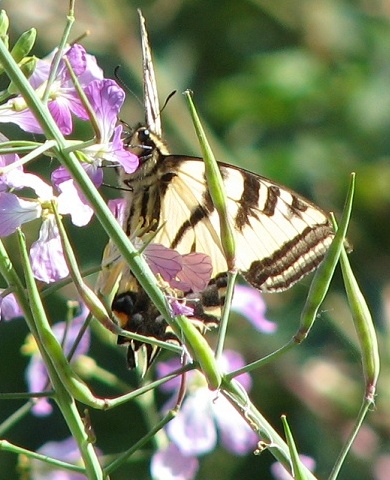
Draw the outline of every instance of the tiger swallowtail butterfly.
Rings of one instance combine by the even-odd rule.
[[[147,232],[154,231],[153,243],[160,244],[175,250],[183,255],[193,252],[208,254],[212,263],[212,272],[210,284],[200,293],[182,292],[187,299],[196,298],[192,320],[202,325],[215,324],[223,301],[228,269],[220,239],[220,221],[211,199],[205,178],[205,168],[202,158],[170,154],[166,145],[161,139],[160,111],[151,54],[143,17],[140,12],[142,38],[144,93],[146,126],[139,126],[128,139],[128,148],[138,156],[140,162],[137,170],[131,174],[120,173],[120,183],[125,193],[127,209],[124,215],[123,228],[130,237],[141,227]],[[320,264],[334,236],[334,231],[327,215],[319,208],[293,191],[268,179],[231,165],[219,163],[227,196],[228,218],[235,232],[236,250],[236,267],[249,284],[264,292],[278,292],[289,288]],[[119,280],[119,288],[112,305],[112,309],[121,327],[129,331],[167,341],[178,341],[156,308],[123,261],[118,261],[108,272],[103,270],[102,278],[106,290]],[[159,349],[135,340],[119,337],[117,343],[128,343],[128,366],[133,369],[136,365],[136,353],[143,345],[146,349],[146,369],[151,365]]]

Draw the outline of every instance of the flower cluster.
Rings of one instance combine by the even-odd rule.
[[[153,457],[151,465],[151,473],[154,480],[182,478],[190,480],[195,477],[198,467],[198,457],[206,454],[215,449],[219,437],[222,444],[228,451],[236,455],[244,455],[254,450],[258,441],[258,437],[234,408],[223,396],[210,391],[202,375],[194,370],[187,375],[188,393],[177,415],[167,425],[166,432],[171,443],[157,452]],[[226,350],[221,359],[223,370],[230,371],[235,370],[244,366],[244,360],[240,354],[234,351]],[[172,395],[170,399],[163,408],[165,412],[174,406],[180,383],[179,377],[164,384],[161,388]],[[159,376],[163,377],[179,367],[180,363],[177,358],[167,362],[158,364],[157,369]],[[247,373],[236,377],[246,391],[250,391],[251,383],[251,377]]]
[[[48,109],[64,136],[72,133],[74,126],[74,117],[86,121],[93,113],[98,128],[94,142],[83,148],[75,149],[75,154],[84,169],[97,187],[101,185],[103,176],[101,168],[103,161],[122,166],[127,173],[131,173],[138,167],[138,158],[126,149],[122,140],[122,126],[117,124],[118,114],[124,101],[124,92],[113,80],[103,78],[102,70],[97,66],[95,58],[87,53],[82,46],[76,44],[69,48],[60,61],[53,81],[49,85],[48,80],[52,71],[55,52],[48,57],[38,61],[35,69],[29,81],[39,97],[46,95]],[[0,179],[0,236],[4,237],[10,235],[23,224],[40,218],[42,223],[38,240],[33,243],[30,252],[32,269],[36,278],[46,283],[54,282],[68,275],[68,269],[65,263],[58,231],[53,212],[53,202],[61,215],[70,214],[72,223],[77,226],[85,226],[90,220],[94,212],[66,169],[61,166],[54,170],[51,177],[51,186],[37,175],[25,171],[23,165],[24,161],[15,154],[8,154],[0,157],[0,165],[2,172]],[[42,128],[21,96],[15,96],[0,107],[0,122],[9,122],[14,123],[27,132],[42,133]],[[69,69],[73,70],[92,112],[89,114],[71,77]],[[16,195],[15,191],[23,192],[26,196]],[[75,145],[75,141],[68,140],[70,146]]]
[[[199,467],[198,457],[205,455],[216,448],[218,441],[230,452],[236,455],[245,455],[255,450],[259,438],[250,428],[245,421],[227,400],[220,394],[210,391],[203,376],[198,371],[192,371],[187,374],[187,394],[178,413],[169,423],[166,428],[169,443],[157,451],[153,456],[151,464],[151,475],[154,480],[174,480],[178,478],[191,480],[195,477]],[[270,333],[275,331],[276,325],[265,318],[265,303],[259,292],[248,287],[237,285],[235,291],[232,304],[232,309],[249,320],[258,330],[264,333]],[[227,372],[242,368],[245,364],[244,360],[240,353],[232,350],[225,350],[221,358],[221,370]],[[177,378],[167,382],[161,386],[162,391],[172,396],[162,409],[163,413],[174,407],[181,380]],[[178,358],[165,362],[157,363],[157,372],[159,377],[164,377],[181,366]],[[246,392],[250,391],[252,382],[249,374],[245,373],[236,377]]]

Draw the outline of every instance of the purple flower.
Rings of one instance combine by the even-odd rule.
[[[206,254],[193,252],[188,254],[182,255],[182,267],[175,278],[170,283],[173,288],[179,289],[185,292],[187,291],[200,292],[206,288],[211,278],[212,270],[213,269],[210,257]]]
[[[31,336],[27,342],[27,346],[24,347],[24,353],[30,353],[34,351],[26,371],[26,380],[28,384],[28,388],[30,392],[39,392],[48,389],[48,376],[46,367],[34,344],[35,348],[31,346]],[[88,312],[84,306],[79,316],[75,317],[71,323],[63,322],[59,322],[53,326],[53,332],[56,337],[62,344],[65,355],[69,354],[72,347],[85,320]],[[46,398],[42,398],[37,401],[33,408],[33,412],[38,416],[42,416],[49,415],[52,411],[52,406]],[[87,329],[78,345],[72,358],[72,362],[79,356],[84,354],[88,351],[90,343],[90,331]]]
[[[88,117],[76,90],[64,61],[61,59],[55,79],[50,88],[48,100],[48,107],[61,132],[65,135],[71,134],[73,128],[72,113],[85,121]],[[19,96],[10,100],[0,108],[0,122],[5,123],[9,122],[18,124],[23,130],[33,133],[42,133],[42,129],[32,113],[26,106],[23,97]],[[95,58],[87,54],[84,48],[80,45],[73,45],[65,54],[77,76],[79,82],[82,88],[87,86],[93,79],[103,79],[102,70],[97,66]],[[50,72],[55,51],[47,57],[38,61],[34,72],[29,81],[39,95],[43,95]]]
[[[7,173],[2,172],[0,176],[0,192],[7,192],[8,190],[12,190],[20,188],[20,176],[23,171],[22,167],[20,166],[9,170],[5,172]],[[0,155],[0,167],[1,171],[4,167],[7,167],[13,164],[20,159],[17,154],[6,154],[4,155]],[[0,133],[0,140],[6,142],[8,139],[1,134]]]
[[[153,480],[192,480],[195,476],[199,467],[199,463],[196,457],[188,456],[183,455],[179,448],[175,444],[171,443],[165,448],[159,450],[153,455],[150,468]]]
[[[36,199],[21,199],[12,193],[0,193],[0,237],[8,236],[16,231],[23,224],[42,216],[47,208],[50,200],[54,198],[52,188],[36,175],[20,172],[19,185],[21,187],[32,188],[35,192],[38,198]]]
[[[151,243],[145,247],[143,254],[152,271],[155,275],[159,275],[173,288],[186,292],[190,291],[199,292],[205,289],[209,282],[211,277],[212,269],[211,259],[208,255],[201,253],[193,253],[182,255],[175,250],[166,247],[160,244],[155,244]],[[142,242],[138,242],[141,249],[142,247]]]
[[[42,208],[39,202],[19,199],[15,194],[5,193],[0,193],[0,236],[3,237],[7,236],[13,233],[23,224],[31,221],[40,217],[42,212]]]
[[[170,283],[182,269],[182,256],[176,251],[159,244],[155,244],[151,243],[145,247],[143,254],[150,268],[155,275],[160,275],[166,282]],[[142,242],[140,242],[140,248],[142,248]]]
[[[194,308],[187,306],[184,299],[184,301],[180,301],[176,299],[172,298],[168,299],[173,313],[175,316],[180,315],[188,316],[192,316],[194,312]]]
[[[124,91],[118,86],[116,82],[110,79],[103,80],[95,80],[84,90],[95,113],[98,123],[100,134],[100,138],[98,143],[84,150],[85,153],[98,161],[105,160],[122,166],[126,173],[133,173],[139,165],[138,157],[125,149],[122,139],[122,125],[116,126],[118,119],[118,114],[123,104],[125,96]]]
[[[91,219],[93,214],[93,210],[87,202],[84,196],[71,178],[59,184],[58,188],[61,193],[58,198],[59,207],[59,211],[62,215],[69,214],[73,224],[79,227],[87,225]]]
[[[244,455],[254,449],[258,441],[258,437],[250,428],[244,420],[229,402],[221,394],[215,399],[215,393],[211,393],[199,372],[192,371],[188,373],[188,393],[176,417],[167,425],[166,430],[170,439],[185,456],[197,456],[207,453],[216,447],[218,435],[222,444],[231,452],[237,455]],[[223,370],[235,370],[244,366],[244,361],[239,353],[232,351],[225,351],[223,357]],[[178,359],[174,359],[168,362],[158,364],[157,369],[159,376],[163,376],[181,366]],[[162,387],[165,392],[176,392],[180,382],[180,377],[165,383]],[[246,390],[250,390],[251,382],[250,374],[243,374],[236,378]],[[175,394],[165,407],[170,408],[175,400]]]
[[[57,225],[54,217],[50,217],[43,221],[40,230],[39,239],[32,244],[30,251],[31,265],[35,278],[46,283],[51,283],[66,277],[69,273],[67,265],[65,261],[61,240],[59,234]]]
[[[96,169],[101,166],[103,161],[109,162],[122,167],[126,173],[133,173],[137,168],[139,164],[138,157],[126,149],[121,138],[122,134],[122,125],[116,126],[120,109],[123,104],[125,96],[124,91],[118,86],[116,82],[110,79],[93,80],[85,89],[86,95],[90,102],[92,108],[95,113],[100,135],[97,143],[84,149],[83,152],[87,158],[89,167],[85,167],[89,176],[95,180],[95,185],[98,180],[96,177]],[[70,178],[64,171],[59,178],[57,171],[54,171],[52,177],[55,187],[60,182]]]
[[[48,442],[38,449],[37,453],[72,464],[77,465],[82,463],[78,445],[73,437],[70,437],[61,441],[56,441]],[[35,459],[31,459],[31,477],[35,480],[85,480],[85,475],[72,471],[63,469],[61,470],[48,463]]]
[[[121,166],[127,173],[133,173],[139,165],[138,157],[125,149],[122,139],[122,125],[116,126],[119,112],[125,97],[123,90],[112,80],[106,79],[104,80],[94,80],[86,87],[85,92],[95,113],[98,124],[100,135],[95,144],[82,150],[83,157],[87,163],[82,164],[87,174],[92,180],[96,187],[100,186],[103,180],[103,175],[101,168],[103,161],[117,166]],[[74,183],[68,171],[64,167],[60,167],[52,173],[52,182],[59,191],[64,192],[65,183],[67,183],[66,190],[74,197],[78,197],[80,205],[84,204],[88,207],[85,197],[79,189]]]
[[[251,322],[254,327],[264,333],[274,333],[277,328],[276,324],[266,319],[265,315],[266,309],[266,305],[260,292],[254,288],[242,285],[236,285],[231,309],[246,317]]]
[[[51,187],[41,187],[42,180],[34,175],[25,172],[22,165],[17,163],[21,160],[17,154],[7,154],[5,155],[0,155],[0,193],[6,193],[28,187],[42,190]],[[5,142],[9,140],[0,133],[0,140]],[[46,196],[46,189],[42,194]]]
[[[30,252],[32,267],[36,278],[48,283],[61,279],[68,275],[68,270],[65,262],[61,243],[51,203],[53,201],[57,202],[59,214],[70,214],[74,225],[82,226],[89,222],[92,214],[92,209],[81,202],[78,196],[73,194],[72,188],[67,189],[68,182],[62,183],[63,191],[58,197],[54,196],[52,188],[36,175],[21,172],[24,187],[32,188],[37,195],[37,199],[21,199],[12,193],[0,193],[0,237],[9,236],[25,223],[38,218],[43,218],[39,238],[33,245]]]
[[[6,321],[19,317],[23,316],[23,313],[16,299],[15,294],[11,293],[5,296],[1,296],[4,290],[0,290],[1,295],[0,296],[0,317]]]

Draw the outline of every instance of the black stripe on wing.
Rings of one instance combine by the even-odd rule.
[[[334,233],[330,225],[325,224],[307,228],[301,233],[285,244],[270,256],[261,260],[257,260],[252,263],[248,271],[241,272],[246,280],[256,288],[262,291],[271,292],[282,291],[288,289],[306,275],[313,271],[322,261],[329,247],[334,235]]]

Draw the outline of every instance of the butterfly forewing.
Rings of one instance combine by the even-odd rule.
[[[140,20],[141,34],[141,40],[143,64],[143,82],[144,94],[145,116],[145,121],[148,128],[156,135],[161,136],[162,134],[160,111],[157,88],[153,64],[150,46],[149,42],[144,18],[140,10],[138,10]]]
[[[315,268],[322,259],[333,236],[333,232],[326,214],[309,202],[295,193],[262,177],[229,165],[220,165],[227,195],[229,220],[232,224],[236,239],[236,266],[256,288],[266,291],[277,291],[286,289]],[[205,253],[211,257],[214,277],[228,269],[221,246],[219,216],[214,208],[205,183],[203,159],[189,157],[169,156],[160,158],[160,186],[154,185],[159,191],[158,232],[154,241],[175,249],[183,254],[193,251]],[[155,197],[148,191],[147,198]],[[168,183],[163,180],[169,178]]]

